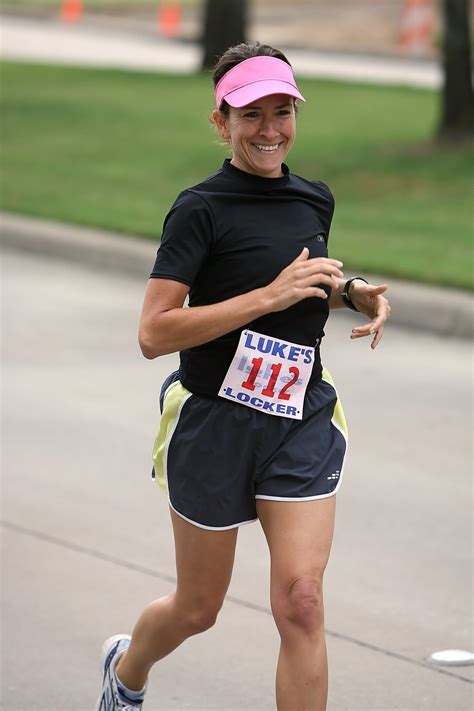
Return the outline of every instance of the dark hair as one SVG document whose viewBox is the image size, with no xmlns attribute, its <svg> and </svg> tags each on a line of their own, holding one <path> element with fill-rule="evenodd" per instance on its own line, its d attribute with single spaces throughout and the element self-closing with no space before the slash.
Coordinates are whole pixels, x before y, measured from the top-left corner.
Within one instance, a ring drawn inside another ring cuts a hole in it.
<svg viewBox="0 0 474 711">
<path fill-rule="evenodd" d="M 267 45 L 256 42 L 251 44 L 243 43 L 230 47 L 218 60 L 213 70 L 212 76 L 215 88 L 224 75 L 233 68 L 243 61 L 258 56 L 268 56 L 277 58 L 285 62 L 291 67 L 291 64 L 283 53 L 279 50 Z M 227 116 L 229 112 L 229 106 L 224 99 L 219 108 L 222 113 Z"/>
</svg>

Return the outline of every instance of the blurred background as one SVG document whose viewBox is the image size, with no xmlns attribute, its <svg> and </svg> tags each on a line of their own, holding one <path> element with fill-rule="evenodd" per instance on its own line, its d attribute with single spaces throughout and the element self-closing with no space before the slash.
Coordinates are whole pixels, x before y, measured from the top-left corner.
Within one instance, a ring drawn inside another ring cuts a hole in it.
<svg viewBox="0 0 474 711">
<path fill-rule="evenodd" d="M 68 13 L 67 7 L 76 8 L 76 19 L 97 22 L 103 19 L 108 25 L 154 30 L 166 35 L 192 41 L 200 41 L 207 13 L 215 15 L 214 20 L 220 24 L 221 35 L 227 32 L 234 36 L 239 34 L 238 15 L 242 17 L 240 23 L 245 25 L 248 38 L 284 46 L 337 51 L 400 55 L 412 52 L 424 57 L 438 57 L 442 37 L 443 7 L 437 0 L 302 0 L 200 0 L 81 0 L 63 3 L 61 11 L 65 20 Z M 40 17 L 57 17 L 59 10 L 58 0 L 6 0 L 2 5 L 4 12 Z M 225 28 L 222 21 L 226 17 L 231 27 Z M 69 9 L 69 19 L 74 21 L 74 11 Z"/>
<path fill-rule="evenodd" d="M 291 0 L 180 0 L 153 2 L 114 0 L 8 0 L 3 5 L 3 46 L 6 60 L 2 69 L 3 135 L 3 209 L 158 238 L 164 216 L 178 191 L 214 171 L 224 156 L 215 141 L 208 120 L 213 101 L 209 69 L 223 50 L 244 38 L 273 44 L 286 50 L 309 101 L 301 109 L 298 140 L 289 162 L 292 171 L 328 182 L 338 201 L 332 233 L 332 249 L 352 268 L 463 288 L 472 288 L 472 136 L 474 117 L 471 72 L 471 4 L 466 0 Z M 89 69 L 118 66 L 135 72 Z M 450 234 L 450 250 L 446 250 L 446 234 Z M 109 65 L 108 52 L 117 55 Z"/>
</svg>

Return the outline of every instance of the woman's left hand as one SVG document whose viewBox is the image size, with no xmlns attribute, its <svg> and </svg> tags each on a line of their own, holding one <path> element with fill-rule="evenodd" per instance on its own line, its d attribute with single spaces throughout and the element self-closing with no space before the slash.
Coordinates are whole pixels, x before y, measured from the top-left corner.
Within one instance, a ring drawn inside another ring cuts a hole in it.
<svg viewBox="0 0 474 711">
<path fill-rule="evenodd" d="M 382 337 L 386 320 L 389 318 L 391 310 L 390 306 L 387 300 L 383 295 L 389 287 L 386 283 L 378 286 L 367 284 L 360 280 L 356 280 L 351 284 L 350 295 L 351 300 L 360 312 L 364 314 L 370 319 L 370 323 L 352 329 L 351 339 L 374 335 L 371 345 L 372 350 L 376 347 Z"/>
</svg>

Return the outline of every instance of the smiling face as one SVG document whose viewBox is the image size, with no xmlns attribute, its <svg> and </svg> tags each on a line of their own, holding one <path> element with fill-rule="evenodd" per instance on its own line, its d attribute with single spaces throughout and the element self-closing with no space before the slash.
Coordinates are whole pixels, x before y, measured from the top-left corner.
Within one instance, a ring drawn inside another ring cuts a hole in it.
<svg viewBox="0 0 474 711">
<path fill-rule="evenodd" d="M 230 143 L 232 150 L 231 164 L 246 172 L 263 177 L 273 178 L 282 176 L 281 166 L 294 143 L 296 131 L 296 114 L 293 98 L 286 95 L 280 94 L 264 97 L 251 104 L 241 108 L 229 107 L 228 117 L 216 109 L 213 113 L 213 119 L 221 136 Z"/>
</svg>

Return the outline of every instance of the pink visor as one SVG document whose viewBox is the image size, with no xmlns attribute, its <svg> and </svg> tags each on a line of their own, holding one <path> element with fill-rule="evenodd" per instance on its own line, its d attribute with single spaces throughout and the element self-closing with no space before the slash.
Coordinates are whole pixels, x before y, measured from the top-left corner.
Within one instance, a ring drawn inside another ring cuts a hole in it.
<svg viewBox="0 0 474 711">
<path fill-rule="evenodd" d="M 217 108 L 219 108 L 223 99 L 232 107 L 239 108 L 248 105 L 263 97 L 274 94 L 284 94 L 305 101 L 296 84 L 291 67 L 284 61 L 274 57 L 264 56 L 257 56 L 245 60 L 234 67 L 225 74 L 218 83 L 215 90 Z"/>
</svg>

